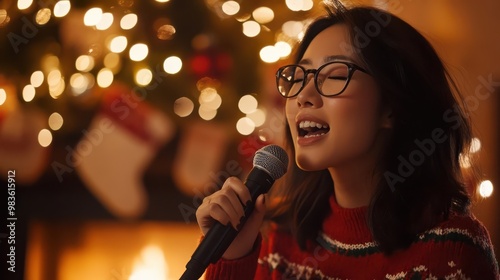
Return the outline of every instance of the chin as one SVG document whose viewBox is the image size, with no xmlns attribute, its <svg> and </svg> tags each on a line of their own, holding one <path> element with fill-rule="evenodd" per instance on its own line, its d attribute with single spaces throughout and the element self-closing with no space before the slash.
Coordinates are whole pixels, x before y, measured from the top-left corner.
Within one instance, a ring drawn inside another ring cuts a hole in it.
<svg viewBox="0 0 500 280">
<path fill-rule="evenodd" d="M 307 171 L 318 171 L 323 170 L 328 168 L 328 167 L 314 159 L 309 156 L 305 155 L 296 155 L 296 163 L 298 167 L 302 170 Z"/>
</svg>

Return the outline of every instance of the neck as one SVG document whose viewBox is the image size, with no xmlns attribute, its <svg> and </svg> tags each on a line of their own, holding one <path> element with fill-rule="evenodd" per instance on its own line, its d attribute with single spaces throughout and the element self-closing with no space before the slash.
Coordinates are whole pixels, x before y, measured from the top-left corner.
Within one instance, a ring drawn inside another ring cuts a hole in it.
<svg viewBox="0 0 500 280">
<path fill-rule="evenodd" d="M 329 169 L 330 174 L 334 183 L 334 192 L 337 203 L 340 207 L 347 208 L 354 208 L 368 206 L 375 191 L 378 178 L 372 172 L 372 170 L 361 170 L 364 168 L 344 168 L 341 170 L 334 168 Z"/>
</svg>

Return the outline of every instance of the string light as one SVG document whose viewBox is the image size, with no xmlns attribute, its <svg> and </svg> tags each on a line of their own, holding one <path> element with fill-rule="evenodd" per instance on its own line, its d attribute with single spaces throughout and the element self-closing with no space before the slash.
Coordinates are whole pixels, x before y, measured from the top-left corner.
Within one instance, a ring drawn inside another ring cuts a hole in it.
<svg viewBox="0 0 500 280">
<path fill-rule="evenodd" d="M 138 21 L 138 17 L 137 15 L 133 13 L 129 13 L 129 14 L 124 15 L 120 21 L 120 27 L 124 30 L 129 30 L 136 26 L 136 25 Z"/>
<path fill-rule="evenodd" d="M 250 20 L 248 21 L 247 21 L 242 24 L 243 30 L 243 34 L 248 37 L 254 37 L 258 35 L 260 33 L 261 29 L 260 24 L 254 21 Z"/>
<path fill-rule="evenodd" d="M 186 117 L 190 115 L 193 112 L 194 108 L 194 104 L 189 98 L 185 97 L 182 97 L 175 100 L 174 105 L 174 113 L 181 117 Z"/>
<path fill-rule="evenodd" d="M 62 126 L 64 121 L 63 122 L 63 118 L 59 113 L 55 112 L 50 115 L 48 120 L 48 124 L 51 129 L 55 131 L 59 130 Z"/>
<path fill-rule="evenodd" d="M 104 68 L 100 70 L 97 76 L 97 82 L 98 86 L 102 88 L 106 88 L 110 86 L 112 84 L 114 77 L 114 76 L 111 70 L 106 68 Z"/>
<path fill-rule="evenodd" d="M 59 0 L 54 6 L 53 13 L 55 17 L 62 17 L 66 16 L 69 12 L 71 8 L 71 4 L 69 0 Z"/>
<path fill-rule="evenodd" d="M 489 180 L 485 180 L 480 183 L 478 188 L 479 190 L 479 195 L 484 198 L 490 197 L 492 195 L 493 191 L 493 185 L 491 181 Z"/>
<path fill-rule="evenodd" d="M 10 18 L 6 10 L 4 9 L 0 9 L 0 28 L 3 27 L 4 27 L 10 22 Z"/>
<path fill-rule="evenodd" d="M 201 104 L 198 111 L 200 117 L 203 119 L 208 121 L 214 119 L 217 114 L 217 110 L 216 110 L 205 104 Z"/>
<path fill-rule="evenodd" d="M 257 99 L 254 96 L 250 95 L 245 95 L 241 97 L 238 103 L 238 107 L 241 112 L 247 114 L 254 112 L 257 109 L 258 103 Z"/>
<path fill-rule="evenodd" d="M 144 86 L 148 85 L 152 80 L 153 78 L 153 74 L 151 70 L 147 68 L 142 68 L 137 71 L 135 77 L 135 81 L 137 85 Z"/>
<path fill-rule="evenodd" d="M 22 93 L 23 99 L 25 102 L 29 102 L 33 100 L 35 96 L 36 90 L 35 92 L 35 87 L 34 87 L 31 85 L 26 85 L 23 89 Z"/>
<path fill-rule="evenodd" d="M 118 73 L 121 68 L 121 60 L 119 55 L 115 53 L 109 53 L 104 57 L 104 61 L 103 62 L 105 67 L 109 69 L 114 73 Z"/>
<path fill-rule="evenodd" d="M 139 43 L 132 45 L 129 51 L 129 56 L 132 61 L 140 61 L 144 60 L 147 56 L 149 51 L 149 49 L 147 45 L 142 43 Z"/>
<path fill-rule="evenodd" d="M 112 24 L 114 19 L 113 15 L 110 13 L 103 13 L 101 19 L 96 25 L 96 29 L 99 30 L 105 30 L 109 28 Z"/>
<path fill-rule="evenodd" d="M 101 8 L 91 8 L 85 13 L 84 18 L 84 25 L 89 26 L 94 26 L 98 24 L 102 18 L 103 12 Z"/>
<path fill-rule="evenodd" d="M 7 95 L 5 89 L 1 88 L 0 89 L 0 106 L 4 104 L 7 98 Z"/>
<path fill-rule="evenodd" d="M 264 46 L 259 53 L 261 60 L 267 63 L 273 63 L 279 60 L 280 59 L 280 55 L 279 52 L 275 46 Z"/>
<path fill-rule="evenodd" d="M 179 72 L 181 70 L 182 66 L 182 61 L 179 57 L 175 56 L 171 56 L 167 58 L 166 58 L 163 64 L 163 68 L 165 72 L 171 74 L 175 74 Z"/>
<path fill-rule="evenodd" d="M 271 22 L 274 18 L 274 11 L 271 9 L 267 7 L 259 7 L 253 11 L 252 15 L 255 20 L 261 24 L 263 24 Z"/>
<path fill-rule="evenodd" d="M 52 13 L 50 9 L 46 8 L 41 8 L 37 13 L 35 17 L 35 22 L 39 25 L 44 25 L 49 22 Z"/>
<path fill-rule="evenodd" d="M 94 65 L 94 59 L 92 56 L 86 55 L 82 55 L 78 57 L 75 62 L 75 68 L 80 71 L 85 72 L 87 72 L 93 69 Z"/>
<path fill-rule="evenodd" d="M 227 1 L 222 4 L 222 10 L 225 14 L 230 16 L 238 13 L 240 9 L 240 6 L 238 2 L 234 1 Z"/>
<path fill-rule="evenodd" d="M 19 10 L 23 10 L 27 9 L 32 5 L 33 1 L 34 0 L 18 0 L 17 5 L 17 6 Z"/>
<path fill-rule="evenodd" d="M 481 141 L 476 137 L 474 137 L 471 142 L 470 149 L 470 153 L 476 153 L 480 151 L 481 147 Z"/>
<path fill-rule="evenodd" d="M 30 84 L 36 88 L 41 86 L 44 80 L 44 75 L 42 71 L 38 70 L 33 72 L 30 78 Z"/>
<path fill-rule="evenodd" d="M 43 147 L 45 147 L 49 146 L 52 142 L 53 136 L 52 138 L 52 133 L 47 129 L 43 129 L 39 132 L 38 136 L 38 140 L 39 144 Z"/>
<path fill-rule="evenodd" d="M 265 112 L 261 109 L 258 108 L 252 112 L 247 114 L 246 116 L 252 120 L 256 128 L 257 127 L 261 126 L 265 123 L 266 117 L 266 116 Z"/>
<path fill-rule="evenodd" d="M 238 132 L 242 135 L 250 135 L 255 129 L 255 125 L 253 121 L 250 118 L 246 117 L 242 117 L 237 121 L 236 128 Z"/>
<path fill-rule="evenodd" d="M 70 78 L 70 83 L 71 89 L 74 95 L 79 95 L 85 92 L 89 87 L 90 82 L 87 76 L 81 73 L 74 73 Z"/>
<path fill-rule="evenodd" d="M 124 36 L 116 36 L 110 41 L 109 48 L 110 51 L 116 53 L 120 53 L 124 51 L 126 49 L 128 42 L 127 38 Z"/>
</svg>

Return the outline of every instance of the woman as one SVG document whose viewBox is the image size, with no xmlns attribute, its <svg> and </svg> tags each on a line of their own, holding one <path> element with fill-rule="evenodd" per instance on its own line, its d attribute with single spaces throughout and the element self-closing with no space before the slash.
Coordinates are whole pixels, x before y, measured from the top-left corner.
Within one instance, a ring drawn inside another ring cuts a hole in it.
<svg viewBox="0 0 500 280">
<path fill-rule="evenodd" d="M 286 98 L 287 150 L 295 161 L 266 205 L 264 195 L 255 200 L 256 208 L 220 261 L 207 269 L 206 279 L 439 279 L 446 278 L 499 279 L 498 267 L 487 230 L 469 211 L 470 200 L 465 185 L 466 179 L 460 167 L 460 158 L 465 156 L 471 139 L 471 130 L 465 115 L 453 94 L 454 87 L 443 65 L 433 48 L 414 28 L 395 16 L 374 8 L 362 7 L 347 9 L 337 3 L 327 16 L 311 23 L 297 51 L 296 64 L 282 67 L 277 72 L 278 91 Z M 230 177 L 219 191 L 207 197 L 197 211 L 197 220 L 204 235 L 215 220 L 237 227 L 243 212 L 242 203 L 250 199 L 247 189 L 239 179 Z M 270 216 L 261 235 L 260 230 L 266 211 Z"/>
</svg>

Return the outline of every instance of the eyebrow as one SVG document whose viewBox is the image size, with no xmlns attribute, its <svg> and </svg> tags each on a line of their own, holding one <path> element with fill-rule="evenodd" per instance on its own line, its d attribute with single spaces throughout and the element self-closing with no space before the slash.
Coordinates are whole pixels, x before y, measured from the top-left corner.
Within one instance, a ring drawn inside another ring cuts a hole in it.
<svg viewBox="0 0 500 280">
<path fill-rule="evenodd" d="M 331 55 L 333 56 L 328 56 L 324 58 L 323 59 L 323 63 L 327 63 L 333 61 L 339 60 L 344 61 L 353 61 L 353 59 L 347 56 L 343 55 Z M 299 64 L 312 64 L 312 61 L 309 59 L 303 59 L 299 61 Z"/>
</svg>

